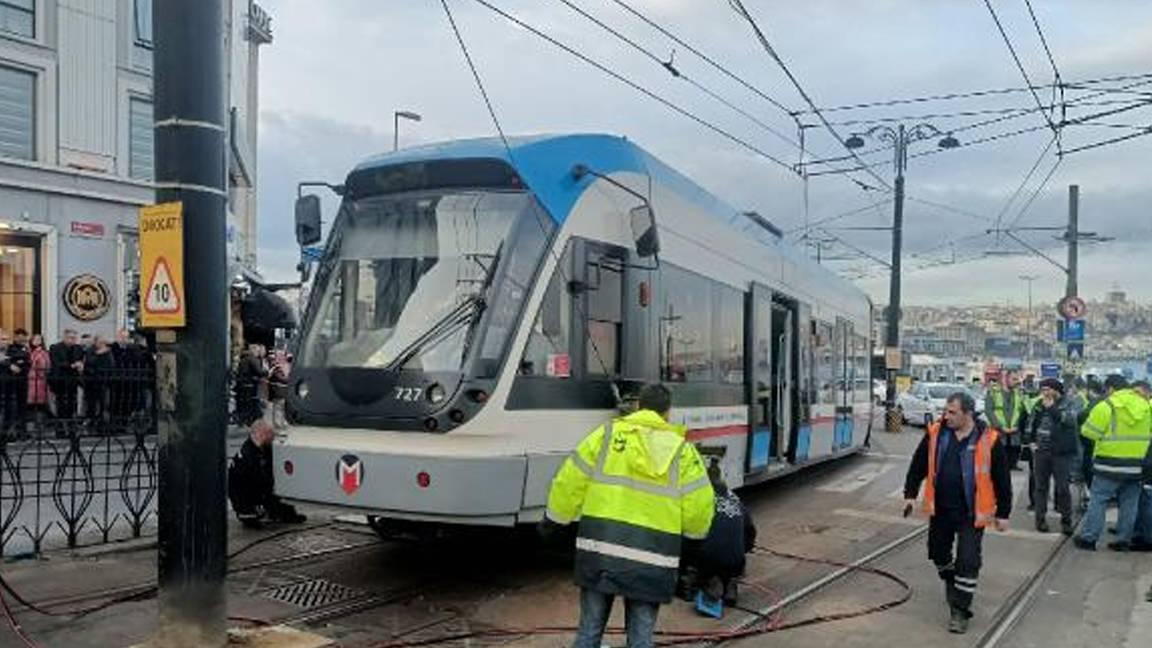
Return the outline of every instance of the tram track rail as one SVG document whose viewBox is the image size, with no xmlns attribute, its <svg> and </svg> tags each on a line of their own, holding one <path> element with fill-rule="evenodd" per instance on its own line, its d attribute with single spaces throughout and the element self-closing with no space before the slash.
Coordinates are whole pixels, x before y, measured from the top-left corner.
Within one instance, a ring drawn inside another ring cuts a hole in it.
<svg viewBox="0 0 1152 648">
<path fill-rule="evenodd" d="M 89 613 L 96 610 L 78 609 L 64 609 L 95 602 L 126 602 L 146 597 L 157 590 L 156 581 L 140 581 L 135 583 L 85 592 L 44 598 L 32 601 L 18 599 L 11 604 L 13 612 L 31 611 L 46 611 L 55 616 Z M 305 563 L 379 546 L 383 543 L 380 539 L 374 538 L 360 542 L 355 542 L 258 560 L 229 566 L 226 574 L 234 575 L 287 564 Z M 259 545 L 275 539 L 280 539 L 278 535 L 259 539 Z M 328 525 L 313 528 L 318 531 Z"/>
</svg>

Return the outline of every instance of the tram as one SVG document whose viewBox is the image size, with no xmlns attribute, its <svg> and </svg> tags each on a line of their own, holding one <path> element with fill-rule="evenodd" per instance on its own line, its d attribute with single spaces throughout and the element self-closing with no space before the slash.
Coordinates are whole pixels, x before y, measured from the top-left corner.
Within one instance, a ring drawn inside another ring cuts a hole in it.
<svg viewBox="0 0 1152 648">
<path fill-rule="evenodd" d="M 860 450 L 871 425 L 871 303 L 862 291 L 784 243 L 781 232 L 757 213 L 736 211 L 622 136 L 579 134 L 525 138 L 461 140 L 409 149 L 366 160 L 334 188 L 342 200 L 321 255 L 297 345 L 288 399 L 291 424 L 273 443 L 276 491 L 287 500 L 365 513 L 381 527 L 457 525 L 512 526 L 541 520 L 551 480 L 561 461 L 592 428 L 606 420 L 646 382 L 661 381 L 673 391 L 673 421 L 688 426 L 688 438 L 721 467 L 730 486 L 741 488 Z M 305 195 L 297 204 L 297 234 L 302 245 L 319 240 L 319 200 Z"/>
</svg>

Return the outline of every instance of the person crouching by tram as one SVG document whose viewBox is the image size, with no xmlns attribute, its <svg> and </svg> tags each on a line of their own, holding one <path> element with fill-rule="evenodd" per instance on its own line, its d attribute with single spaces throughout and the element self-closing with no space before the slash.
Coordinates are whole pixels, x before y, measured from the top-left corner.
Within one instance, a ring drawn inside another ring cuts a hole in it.
<svg viewBox="0 0 1152 648">
<path fill-rule="evenodd" d="M 258 419 L 251 424 L 249 437 L 230 461 L 228 471 L 228 494 L 232 507 L 238 518 L 245 527 L 258 529 L 262 527 L 265 519 L 275 522 L 292 523 L 303 523 L 308 519 L 291 505 L 283 503 L 274 493 L 274 481 L 271 444 L 275 435 L 275 428 L 266 419 Z"/>
<path fill-rule="evenodd" d="M 757 529 L 743 502 L 726 484 L 716 458 L 712 458 L 708 468 L 708 476 L 715 494 L 713 519 L 708 535 L 702 543 L 685 543 L 677 594 L 688 601 L 695 600 L 697 592 L 702 592 L 709 600 L 721 600 L 728 607 L 738 603 L 738 589 L 736 580 L 744 574 L 746 563 L 746 554 L 752 552 L 756 545 Z"/>
<path fill-rule="evenodd" d="M 929 426 L 914 455 L 905 480 L 905 514 L 913 507 L 923 481 L 924 487 L 923 508 L 929 518 L 928 553 L 945 585 L 947 602 L 952 610 L 948 631 L 960 634 L 966 632 L 982 560 L 982 542 L 984 530 L 990 526 L 1002 531 L 1007 528 L 1012 506 L 1012 487 L 1007 453 L 998 432 L 975 417 L 975 401 L 969 394 L 958 392 L 948 398 L 943 418 Z"/>
<path fill-rule="evenodd" d="M 672 396 L 665 386 L 653 383 L 641 389 L 636 412 L 595 428 L 565 460 L 552 482 L 545 517 L 539 528 L 545 538 L 557 535 L 558 528 L 578 521 L 576 537 L 575 581 L 581 590 L 579 627 L 574 648 L 598 648 L 616 595 L 624 598 L 627 645 L 631 648 L 651 648 L 659 606 L 673 600 L 683 539 L 701 540 L 706 537 L 713 518 L 713 490 L 698 450 L 686 440 L 686 428 L 667 422 Z"/>
</svg>

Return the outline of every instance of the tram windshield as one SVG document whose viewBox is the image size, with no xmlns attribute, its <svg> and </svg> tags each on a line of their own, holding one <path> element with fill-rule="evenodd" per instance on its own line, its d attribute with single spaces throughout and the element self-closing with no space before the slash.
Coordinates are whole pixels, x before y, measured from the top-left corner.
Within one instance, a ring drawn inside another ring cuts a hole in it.
<svg viewBox="0 0 1152 648">
<path fill-rule="evenodd" d="M 367 197 L 343 203 L 315 289 L 317 293 L 300 354 L 303 367 L 397 369 L 410 368 L 428 372 L 460 370 L 476 332 L 474 325 L 490 300 L 488 294 L 502 256 L 516 223 L 534 215 L 535 203 L 531 195 L 523 192 L 460 190 L 440 190 Z"/>
</svg>

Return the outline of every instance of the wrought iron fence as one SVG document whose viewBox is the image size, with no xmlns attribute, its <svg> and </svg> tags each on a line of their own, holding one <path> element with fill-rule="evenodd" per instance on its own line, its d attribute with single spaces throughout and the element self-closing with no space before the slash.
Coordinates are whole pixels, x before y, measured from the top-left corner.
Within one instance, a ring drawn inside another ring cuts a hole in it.
<svg viewBox="0 0 1152 648">
<path fill-rule="evenodd" d="M 12 362 L 0 362 L 0 555 L 39 554 L 47 549 L 109 542 L 147 534 L 154 522 L 157 488 L 154 370 L 142 352 L 116 366 L 99 366 L 95 361 L 63 371 L 22 364 L 17 372 L 11 369 Z"/>
</svg>

